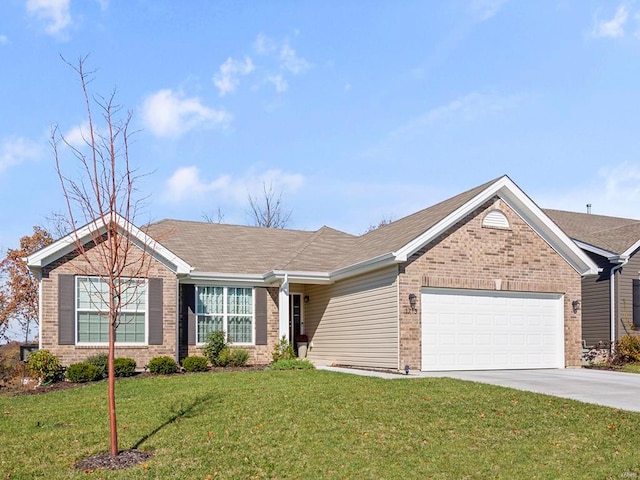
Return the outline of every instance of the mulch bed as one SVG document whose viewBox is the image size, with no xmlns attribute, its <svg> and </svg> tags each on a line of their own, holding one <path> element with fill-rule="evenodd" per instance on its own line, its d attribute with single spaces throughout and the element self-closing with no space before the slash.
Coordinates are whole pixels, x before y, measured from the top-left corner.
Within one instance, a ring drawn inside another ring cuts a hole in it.
<svg viewBox="0 0 640 480">
<path fill-rule="evenodd" d="M 103 453 L 88 457 L 79 461 L 75 464 L 75 468 L 86 472 L 90 472 L 99 469 L 115 470 L 129 468 L 143 463 L 154 455 L 152 452 L 133 449 L 119 452 L 117 456 L 113 457 L 108 453 Z"/>
<path fill-rule="evenodd" d="M 83 387 L 94 384 L 97 382 L 78 383 L 74 383 L 66 381 L 60 381 L 49 385 L 36 387 L 32 386 L 29 387 L 20 385 L 9 387 L 0 388 L 0 393 L 12 393 L 13 396 L 36 395 L 57 391 Z M 210 373 L 218 373 L 244 371 L 261 371 L 266 369 L 268 365 L 250 365 L 245 367 L 214 367 L 209 370 Z M 140 372 L 129 378 L 146 378 L 155 376 L 147 372 Z M 178 375 L 189 375 L 192 373 L 178 373 Z M 104 379 L 99 382 L 105 382 L 108 380 Z"/>
</svg>

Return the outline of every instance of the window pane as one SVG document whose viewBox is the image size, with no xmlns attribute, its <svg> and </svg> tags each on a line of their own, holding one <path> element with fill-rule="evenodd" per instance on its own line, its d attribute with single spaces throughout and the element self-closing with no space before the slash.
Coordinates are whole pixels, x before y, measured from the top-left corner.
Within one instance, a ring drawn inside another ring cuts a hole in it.
<svg viewBox="0 0 640 480">
<path fill-rule="evenodd" d="M 202 343 L 206 342 L 206 337 L 208 333 L 219 330 L 219 332 L 223 330 L 223 316 L 208 316 L 198 315 L 197 338 L 197 342 Z"/>
<path fill-rule="evenodd" d="M 228 288 L 228 314 L 235 314 L 250 315 L 253 313 L 252 288 Z"/>
<path fill-rule="evenodd" d="M 105 315 L 94 312 L 78 312 L 78 341 L 80 342 L 99 343 L 108 342 L 108 320 Z"/>
<path fill-rule="evenodd" d="M 145 339 L 145 317 L 144 313 L 122 313 L 120 317 L 120 323 L 117 328 L 116 333 L 116 342 L 139 343 L 144 343 Z"/>
<path fill-rule="evenodd" d="M 252 317 L 230 316 L 227 323 L 228 329 L 228 337 L 231 342 L 238 343 L 252 343 Z"/>
<path fill-rule="evenodd" d="M 122 281 L 121 288 L 121 308 L 123 311 L 144 312 L 146 308 L 146 282 L 142 280 L 131 279 L 131 280 Z"/>
<path fill-rule="evenodd" d="M 223 314 L 223 287 L 197 287 L 197 305 L 196 309 L 198 314 Z"/>
<path fill-rule="evenodd" d="M 108 284 L 99 278 L 92 277 L 90 278 L 84 278 L 78 278 L 77 289 L 77 305 L 79 309 L 103 310 L 101 311 L 108 310 L 109 293 Z"/>
</svg>

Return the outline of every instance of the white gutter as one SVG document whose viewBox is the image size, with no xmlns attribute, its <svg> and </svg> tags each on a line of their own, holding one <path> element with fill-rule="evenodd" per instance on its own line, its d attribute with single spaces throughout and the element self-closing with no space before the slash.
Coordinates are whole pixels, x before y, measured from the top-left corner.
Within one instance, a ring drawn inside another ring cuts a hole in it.
<svg viewBox="0 0 640 480">
<path fill-rule="evenodd" d="M 616 315 L 615 294 L 616 290 L 615 287 L 615 273 L 628 263 L 629 257 L 623 256 L 618 257 L 612 258 L 609 260 L 619 264 L 611 268 L 610 273 L 610 343 L 610 349 L 613 354 L 616 339 L 616 322 L 617 324 Z"/>
</svg>

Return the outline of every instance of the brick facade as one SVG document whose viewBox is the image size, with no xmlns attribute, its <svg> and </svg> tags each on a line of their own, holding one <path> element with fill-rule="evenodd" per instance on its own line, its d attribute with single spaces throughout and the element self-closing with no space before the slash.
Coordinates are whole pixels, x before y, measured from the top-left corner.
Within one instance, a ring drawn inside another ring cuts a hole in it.
<svg viewBox="0 0 640 480">
<path fill-rule="evenodd" d="M 421 290 L 425 287 L 439 287 L 564 294 L 564 331 L 565 363 L 567 367 L 580 366 L 581 342 L 581 312 L 573 313 L 572 302 L 581 298 L 581 276 L 513 211 L 504 201 L 493 199 L 482 206 L 424 247 L 401 265 L 398 281 L 399 302 L 400 346 L 399 358 L 401 366 L 407 364 L 413 369 L 421 369 Z M 509 221 L 510 229 L 488 228 L 482 226 L 482 220 L 488 212 L 495 209 L 501 210 Z M 409 307 L 408 296 L 412 293 L 417 296 L 417 308 L 413 313 Z"/>
<path fill-rule="evenodd" d="M 83 256 L 71 253 L 50 264 L 43 268 L 41 284 L 43 304 L 40 326 L 40 335 L 43 349 L 47 349 L 59 357 L 63 365 L 79 362 L 99 353 L 107 353 L 107 346 L 92 346 L 58 345 L 58 276 L 62 274 L 83 275 L 93 275 L 94 271 Z M 177 314 L 176 310 L 177 298 L 177 278 L 166 266 L 154 259 L 149 259 L 141 276 L 149 278 L 161 278 L 163 282 L 163 345 L 127 346 L 116 346 L 115 353 L 117 357 L 127 357 L 135 359 L 138 369 L 144 367 L 152 357 L 163 355 L 175 357 L 176 353 L 176 336 Z M 95 265 L 98 261 L 98 247 L 94 247 L 88 250 L 87 254 Z M 147 255 L 133 246 L 131 260 L 136 256 Z M 135 276 L 133 268 L 126 272 L 124 276 Z"/>
</svg>

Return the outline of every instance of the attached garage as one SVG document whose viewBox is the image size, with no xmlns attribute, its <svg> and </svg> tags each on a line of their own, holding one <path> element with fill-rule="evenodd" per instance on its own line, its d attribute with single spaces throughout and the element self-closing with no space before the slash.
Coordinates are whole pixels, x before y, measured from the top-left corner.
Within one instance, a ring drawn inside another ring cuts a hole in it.
<svg viewBox="0 0 640 480">
<path fill-rule="evenodd" d="M 545 294 L 522 292 L 490 291 L 440 288 L 427 288 L 422 291 L 422 371 L 515 369 L 536 368 L 564 368 L 564 327 L 563 296 L 558 294 Z"/>
</svg>

